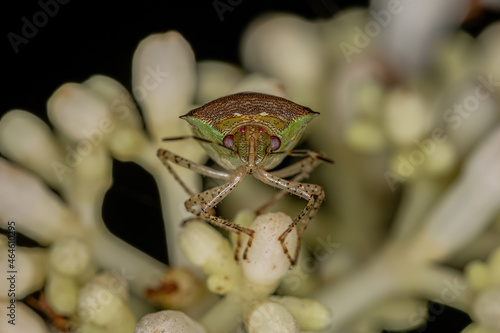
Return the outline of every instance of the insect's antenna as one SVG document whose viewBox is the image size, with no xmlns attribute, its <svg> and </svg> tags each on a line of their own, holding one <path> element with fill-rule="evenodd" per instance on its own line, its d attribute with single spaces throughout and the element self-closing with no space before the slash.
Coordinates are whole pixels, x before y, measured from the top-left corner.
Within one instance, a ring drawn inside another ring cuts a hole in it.
<svg viewBox="0 0 500 333">
<path fill-rule="evenodd" d="M 279 152 L 275 151 L 271 151 L 270 154 L 284 154 L 288 156 L 299 157 L 309 156 L 323 161 L 331 164 L 335 164 L 334 160 L 329 159 L 325 157 L 318 153 L 308 150 L 292 150 L 288 151 L 283 151 Z"/>
<path fill-rule="evenodd" d="M 209 140 L 194 136 L 190 135 L 185 135 L 187 136 L 171 137 L 162 138 L 162 141 L 178 141 L 188 139 L 194 139 L 205 142 L 210 143 L 216 143 Z"/>
<path fill-rule="evenodd" d="M 224 145 L 217 142 L 198 137 L 190 135 L 185 136 L 173 137 L 162 138 L 162 141 L 176 141 L 188 139 L 194 139 L 203 142 L 216 145 L 224 148 L 229 150 L 234 153 L 236 153 L 236 151 L 231 148 L 224 146 Z"/>
<path fill-rule="evenodd" d="M 318 156 L 317 158 L 327 163 L 334 164 L 335 164 L 335 161 L 331 159 L 325 158 L 327 157 Z"/>
</svg>

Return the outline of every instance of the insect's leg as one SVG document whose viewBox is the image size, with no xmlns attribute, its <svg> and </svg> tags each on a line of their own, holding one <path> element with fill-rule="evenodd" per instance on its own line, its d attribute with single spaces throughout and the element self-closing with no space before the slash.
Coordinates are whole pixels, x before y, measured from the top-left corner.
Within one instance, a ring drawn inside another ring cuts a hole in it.
<svg viewBox="0 0 500 333">
<path fill-rule="evenodd" d="M 274 176 L 282 178 L 286 178 L 294 175 L 296 176 L 290 180 L 294 182 L 299 182 L 308 177 L 315 167 L 320 164 L 323 160 L 317 158 L 323 154 L 312 151 L 308 151 L 305 153 L 309 156 L 289 166 L 279 170 L 271 172 Z M 274 204 L 282 198 L 287 192 L 286 190 L 282 190 L 275 195 L 267 202 L 261 206 L 256 210 L 256 215 L 260 215 L 265 209 Z"/>
<path fill-rule="evenodd" d="M 290 193 L 302 198 L 308 200 L 307 204 L 284 232 L 280 235 L 279 239 L 284 251 L 288 258 L 292 268 L 295 264 L 299 253 L 302 234 L 306 228 L 310 220 L 314 217 L 324 198 L 324 190 L 318 185 L 298 182 L 286 180 L 275 176 L 261 169 L 256 169 L 253 174 L 256 178 L 269 185 L 285 190 Z M 298 241 L 296 251 L 294 257 L 292 258 L 284 242 L 289 233 L 294 229 L 301 220 L 303 222 L 297 232 L 298 236 Z"/>
<path fill-rule="evenodd" d="M 193 196 L 197 194 L 187 187 L 187 186 L 178 175 L 168 162 L 171 162 L 188 169 L 198 173 L 204 176 L 227 180 L 231 179 L 232 175 L 225 172 L 216 170 L 211 168 L 191 161 L 175 154 L 167 150 L 163 149 L 159 149 L 157 152 L 157 155 L 162 162 L 175 179 L 188 194 L 188 195 Z"/>
<path fill-rule="evenodd" d="M 252 243 L 254 231 L 236 224 L 230 221 L 214 215 L 210 211 L 220 202 L 241 182 L 245 175 L 244 171 L 234 175 L 229 175 L 233 178 L 229 182 L 205 191 L 199 194 L 194 195 L 185 202 L 186 209 L 195 215 L 203 218 L 213 225 L 235 233 L 237 234 L 237 244 L 235 252 L 235 259 L 238 260 L 238 255 L 241 245 L 241 234 L 242 232 L 248 235 L 249 239 L 243 254 L 243 259 L 247 260 L 247 253 Z"/>
<path fill-rule="evenodd" d="M 324 153 L 320 152 L 316 152 L 311 150 L 306 149 L 304 150 L 295 150 L 276 152 L 272 152 L 269 154 L 280 154 L 288 156 L 303 157 L 312 157 L 316 159 L 318 159 L 328 163 L 334 164 L 335 162 L 332 160 L 326 157 Z"/>
<path fill-rule="evenodd" d="M 277 177 L 285 178 L 301 173 L 305 173 L 305 177 L 317 167 L 321 162 L 327 161 L 333 163 L 333 161 L 326 159 L 323 153 L 307 150 L 294 150 L 283 153 L 290 156 L 305 156 L 305 158 L 287 167 L 270 172 Z"/>
<path fill-rule="evenodd" d="M 204 165 L 202 165 L 184 158 L 169 151 L 164 149 L 158 149 L 157 154 L 160 159 L 164 164 L 167 160 L 205 176 L 220 179 L 227 180 L 231 180 L 233 177 L 233 175 L 225 172 L 214 169 Z"/>
</svg>

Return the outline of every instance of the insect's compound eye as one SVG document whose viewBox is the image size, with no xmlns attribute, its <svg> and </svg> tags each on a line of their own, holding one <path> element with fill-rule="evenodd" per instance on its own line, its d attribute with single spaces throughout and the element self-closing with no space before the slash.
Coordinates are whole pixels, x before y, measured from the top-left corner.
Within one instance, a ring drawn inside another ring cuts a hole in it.
<svg viewBox="0 0 500 333">
<path fill-rule="evenodd" d="M 274 151 L 280 148 L 281 144 L 281 142 L 279 138 L 275 136 L 271 136 L 270 138 L 271 146 L 272 150 Z"/>
<path fill-rule="evenodd" d="M 241 134 L 242 133 L 245 133 L 246 131 L 246 127 L 245 129 L 244 127 L 240 129 Z"/>
<path fill-rule="evenodd" d="M 227 148 L 231 148 L 233 144 L 233 142 L 234 136 L 232 135 L 228 135 L 224 137 L 223 141 L 223 145 Z"/>
</svg>

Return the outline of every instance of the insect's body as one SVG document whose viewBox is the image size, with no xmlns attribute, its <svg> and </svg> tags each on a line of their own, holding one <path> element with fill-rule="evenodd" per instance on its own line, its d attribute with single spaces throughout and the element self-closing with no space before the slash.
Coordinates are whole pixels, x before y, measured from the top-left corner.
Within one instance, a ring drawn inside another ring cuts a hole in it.
<svg viewBox="0 0 500 333">
<path fill-rule="evenodd" d="M 307 205 L 289 227 L 279 238 L 285 252 L 293 267 L 298 255 L 298 246 L 294 258 L 291 257 L 284 243 L 286 236 L 302 221 L 298 232 L 299 240 L 309 221 L 315 214 L 325 195 L 320 186 L 301 182 L 321 160 L 328 161 L 322 154 L 309 151 L 292 151 L 302 135 L 309 121 L 319 113 L 279 97 L 255 93 L 241 93 L 220 98 L 191 111 L 180 117 L 190 123 L 194 139 L 198 139 L 211 158 L 231 173 L 220 171 L 191 162 L 166 150 L 160 149 L 158 155 L 168 169 L 191 196 L 185 203 L 187 210 L 215 225 L 237 233 L 239 235 L 243 232 L 250 236 L 243 255 L 245 260 L 252 241 L 253 231 L 212 214 L 212 209 L 234 189 L 246 175 L 250 174 L 265 183 L 283 190 L 275 199 L 281 197 L 286 191 L 308 200 Z M 167 162 L 168 160 L 206 176 L 227 180 L 225 184 L 197 194 L 188 189 Z M 306 156 L 303 160 L 281 170 L 270 173 L 266 171 L 275 168 L 287 155 Z M 292 180 L 283 179 L 293 176 Z M 166 140 L 179 139 L 181 138 L 171 138 Z"/>
<path fill-rule="evenodd" d="M 246 166 L 250 162 L 249 157 L 255 156 L 255 164 L 266 170 L 274 168 L 285 158 L 285 154 L 268 154 L 272 149 L 270 137 L 277 138 L 281 144 L 275 150 L 288 151 L 295 147 L 310 120 L 319 114 L 306 108 L 279 97 L 255 93 L 241 93 L 220 98 L 192 111 L 181 117 L 191 124 L 193 134 L 198 137 L 224 145 L 224 138 L 234 135 L 233 144 L 238 155 L 223 147 L 204 142 L 200 142 L 211 158 L 226 169 L 235 170 Z"/>
</svg>

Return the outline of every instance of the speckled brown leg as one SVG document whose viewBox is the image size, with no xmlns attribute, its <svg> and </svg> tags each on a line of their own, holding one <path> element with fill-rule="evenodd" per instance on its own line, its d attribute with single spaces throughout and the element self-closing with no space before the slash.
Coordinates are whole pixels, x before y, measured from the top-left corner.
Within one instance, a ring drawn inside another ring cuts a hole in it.
<svg viewBox="0 0 500 333">
<path fill-rule="evenodd" d="M 186 209 L 190 212 L 205 219 L 213 225 L 235 233 L 238 235 L 238 240 L 235 252 L 235 257 L 236 261 L 241 245 L 241 239 L 240 235 L 242 232 L 248 235 L 249 239 L 245 248 L 243 255 L 243 259 L 246 260 L 248 251 L 252 243 L 254 231 L 250 229 L 241 226 L 230 221 L 214 215 L 210 213 L 211 209 L 213 208 L 229 194 L 242 180 L 246 174 L 245 172 L 241 172 L 232 176 L 231 182 L 218 186 L 195 195 L 188 199 L 185 203 Z"/>
<path fill-rule="evenodd" d="M 173 177 L 190 196 L 194 196 L 196 193 L 187 187 L 187 186 L 178 175 L 168 162 L 172 162 L 178 165 L 198 173 L 204 176 L 221 179 L 227 180 L 231 179 L 232 175 L 222 171 L 216 170 L 211 168 L 191 161 L 164 149 L 158 149 L 157 154 L 158 157 L 166 167 Z"/>
<path fill-rule="evenodd" d="M 309 156 L 289 166 L 276 171 L 272 171 L 271 174 L 276 177 L 285 178 L 295 175 L 291 180 L 293 182 L 299 182 L 306 178 L 308 178 L 310 173 L 323 161 L 317 157 L 323 156 L 323 154 L 311 151 L 306 151 L 305 154 Z M 261 206 L 255 211 L 256 215 L 261 215 L 263 211 L 277 202 L 287 193 L 287 190 L 282 190 L 275 195 L 267 202 Z M 294 153 L 292 151 L 290 154 Z"/>
<path fill-rule="evenodd" d="M 157 155 L 176 180 L 191 197 L 185 201 L 185 206 L 187 210 L 198 217 L 206 220 L 213 225 L 238 234 L 238 239 L 235 254 L 235 259 L 238 260 L 238 254 L 241 247 L 241 232 L 246 233 L 249 237 L 248 241 L 243 254 L 243 259 L 246 260 L 248 251 L 252 243 L 254 231 L 250 229 L 242 227 L 228 220 L 215 216 L 213 208 L 229 194 L 241 181 L 246 173 L 242 171 L 237 174 L 231 174 L 216 170 L 199 164 L 186 159 L 164 149 L 159 149 Z M 229 180 L 229 182 L 217 187 L 210 189 L 198 194 L 189 189 L 169 164 L 171 162 L 196 172 L 204 176 L 227 180 Z"/>
<path fill-rule="evenodd" d="M 284 252 L 287 256 L 290 262 L 291 268 L 295 265 L 299 253 L 302 234 L 306 228 L 309 222 L 314 216 L 319 208 L 324 198 L 324 190 L 318 185 L 297 182 L 287 180 L 277 177 L 272 174 L 258 168 L 252 175 L 263 182 L 272 186 L 285 190 L 290 193 L 305 199 L 309 201 L 299 214 L 292 222 L 287 229 L 282 233 L 278 239 L 283 247 Z M 298 242 L 294 257 L 291 256 L 285 244 L 285 240 L 288 235 L 297 225 L 301 221 L 303 221 L 297 233 L 298 235 Z"/>
</svg>

